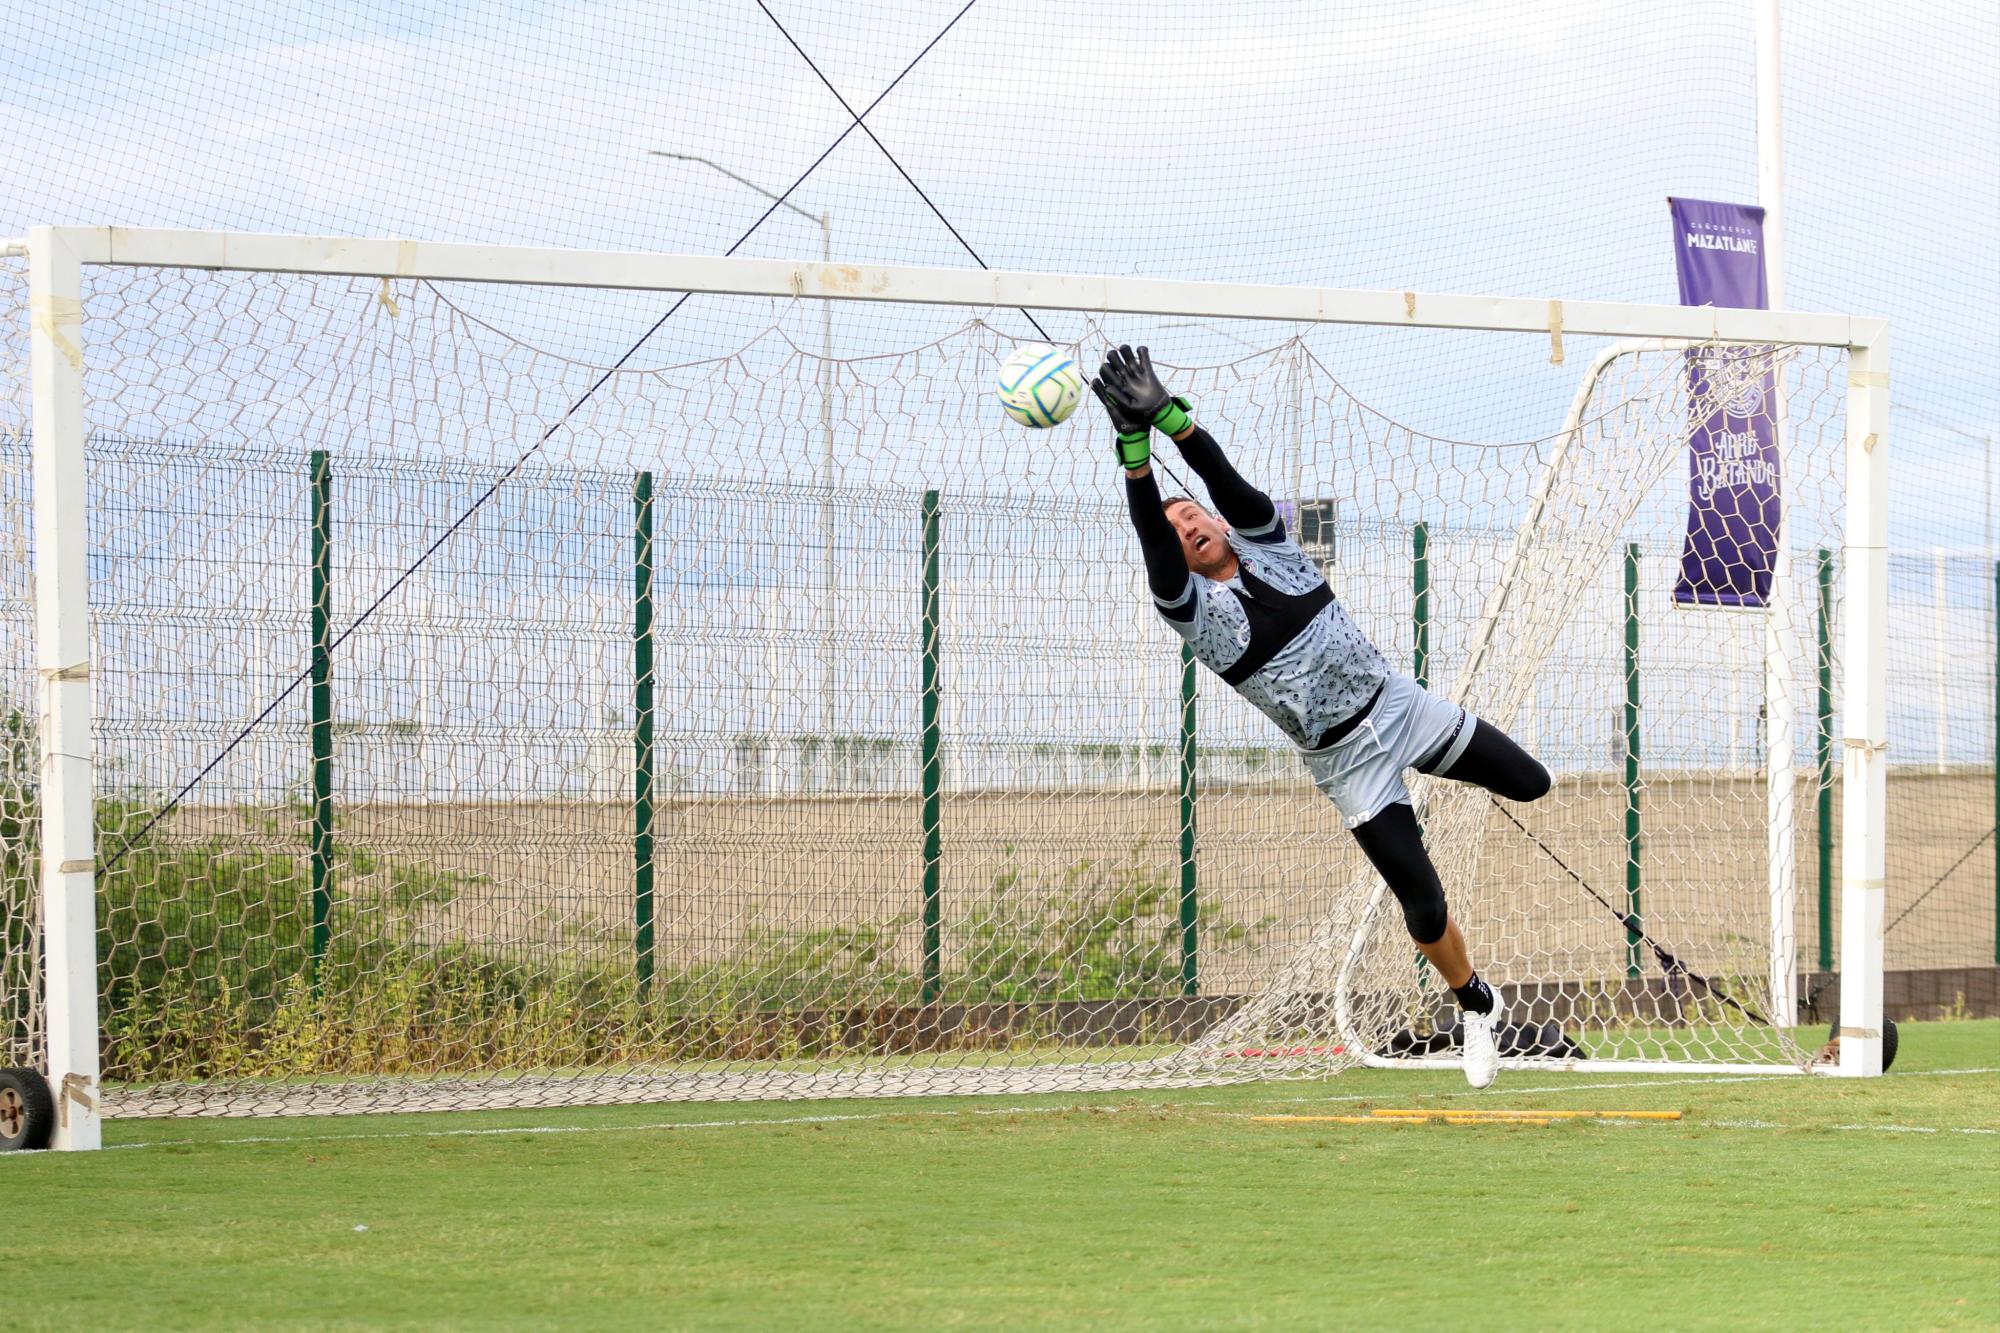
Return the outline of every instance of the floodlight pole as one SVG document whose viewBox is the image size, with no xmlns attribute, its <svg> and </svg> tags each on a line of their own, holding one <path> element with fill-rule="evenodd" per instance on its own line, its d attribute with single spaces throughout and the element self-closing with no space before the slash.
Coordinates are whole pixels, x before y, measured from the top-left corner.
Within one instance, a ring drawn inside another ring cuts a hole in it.
<svg viewBox="0 0 2000 1333">
<path fill-rule="evenodd" d="M 816 602 L 822 648 L 823 670 L 820 709 L 821 752 L 830 758 L 834 720 L 835 664 L 831 606 L 835 586 L 835 524 L 832 495 L 835 484 L 835 452 L 831 405 L 833 393 L 832 301 L 821 301 L 820 422 L 823 449 L 821 479 L 823 491 L 821 529 L 826 589 Z M 831 263 L 831 211 L 816 215 L 796 205 L 789 200 L 707 157 L 664 150 L 648 150 L 648 155 L 701 164 L 816 224 L 822 231 L 822 263 Z"/>
<path fill-rule="evenodd" d="M 1783 310 L 1786 298 L 1784 170 L 1782 144 L 1782 62 L 1780 36 L 1780 0 L 1757 0 L 1756 22 L 1757 68 L 1756 88 L 1759 202 L 1764 211 L 1765 267 L 1770 309 Z"/>
<path fill-rule="evenodd" d="M 1850 346 L 1845 476 L 1847 495 L 1842 559 L 1844 634 L 1842 721 L 1843 848 L 1839 977 L 1839 1075 L 1871 1077 L 1882 1073 L 1884 1014 L 1883 976 L 1887 747 L 1887 446 L 1889 431 L 1889 352 L 1886 328 L 1874 323 Z M 1784 599 L 1789 580 L 1790 534 L 1781 527 L 1767 630 L 1768 786 L 1772 884 L 1774 1018 L 1793 1022 L 1791 933 L 1777 934 L 1780 918 L 1789 927 L 1793 903 L 1791 640 Z M 1780 0 L 1756 0 L 1759 203 L 1764 207 L 1765 266 L 1770 310 L 1785 309 L 1785 222 L 1782 144 Z M 1786 478 L 1781 383 L 1778 416 L 1781 481 Z"/>
<path fill-rule="evenodd" d="M 1767 852 L 1770 929 L 1770 983 L 1773 1020 L 1783 1028 L 1798 1022 L 1796 987 L 1796 766 L 1795 762 L 1797 637 L 1791 619 L 1793 611 L 1790 506 L 1782 501 L 1788 476 L 1783 382 L 1778 383 L 1773 407 L 1774 438 L 1780 469 L 1781 517 L 1765 618 L 1765 752 L 1767 787 Z M 1785 309 L 1785 223 L 1782 127 L 1780 0 L 1756 0 L 1758 199 L 1764 211 L 1764 265 L 1770 310 Z"/>
</svg>

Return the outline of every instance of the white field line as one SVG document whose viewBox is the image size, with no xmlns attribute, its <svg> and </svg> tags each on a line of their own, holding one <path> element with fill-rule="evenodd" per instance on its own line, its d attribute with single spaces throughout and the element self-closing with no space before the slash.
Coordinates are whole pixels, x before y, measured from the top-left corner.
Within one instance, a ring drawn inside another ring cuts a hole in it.
<svg viewBox="0 0 2000 1333">
<path fill-rule="evenodd" d="M 1913 1134 L 1937 1134 L 2000 1135 L 2000 1128 L 1966 1127 L 1937 1127 L 1894 1124 L 1841 1124 L 1823 1127 L 1834 1131 L 1856 1131 Z M 1720 1121 L 1695 1122 L 1699 1127 L 1733 1129 L 1775 1129 L 1812 1128 L 1759 1120 L 1724 1120 Z"/>
<path fill-rule="evenodd" d="M 224 1139 L 156 1140 L 105 1146 L 105 1152 L 153 1148 L 491 1137 L 511 1135 L 584 1135 L 712 1129 L 759 1128 L 901 1119 L 1078 1113 L 1112 1114 L 1217 1107 L 1215 1101 L 1174 1101 L 1125 1106 L 1083 1104 L 898 1110 L 846 1114 L 600 1125 L 487 1127 L 369 1133 L 246 1136 Z M 1442 1094 L 1452 1098 L 1560 1094 L 1590 1090 L 1639 1090 L 1676 1086 L 1759 1082 L 1796 1081 L 1796 1074 L 1641 1079 L 1599 1083 L 1573 1083 L 1534 1087 L 1506 1087 Z M 1267 1099 L 1272 1103 L 1348 1103 L 1383 1100 L 1382 1092 L 1361 1095 L 1297 1096 Z M 1953 1077 L 2000 1073 L 2000 1066 L 1891 1073 L 1884 1077 Z M 1785 1127 L 1754 1122 L 1712 1122 L 1721 1127 Z M 1440 1094 L 1411 1094 L 1412 1101 L 1437 1098 Z M 0 1154 L 0 1158 L 32 1156 L 40 1154 Z M 1877 1128 L 1881 1126 L 1841 1126 L 1835 1128 Z M 1936 1132 L 1919 1127 L 1911 1132 Z"/>
</svg>

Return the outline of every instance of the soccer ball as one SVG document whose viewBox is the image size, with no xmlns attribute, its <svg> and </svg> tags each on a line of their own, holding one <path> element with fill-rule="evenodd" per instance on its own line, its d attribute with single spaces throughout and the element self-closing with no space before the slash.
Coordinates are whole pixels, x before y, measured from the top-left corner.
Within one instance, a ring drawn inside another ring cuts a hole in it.
<svg viewBox="0 0 2000 1333">
<path fill-rule="evenodd" d="M 1005 410 L 1016 421 L 1032 428 L 1047 428 L 1068 419 L 1081 397 L 1082 379 L 1074 357 L 1045 344 L 1023 344 L 1003 361 L 998 375 L 997 394 Z"/>
</svg>

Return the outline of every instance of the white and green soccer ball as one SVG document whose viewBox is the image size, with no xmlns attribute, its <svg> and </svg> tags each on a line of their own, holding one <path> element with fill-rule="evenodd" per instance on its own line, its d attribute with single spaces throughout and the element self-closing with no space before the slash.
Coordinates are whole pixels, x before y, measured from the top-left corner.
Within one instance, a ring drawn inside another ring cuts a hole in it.
<svg viewBox="0 0 2000 1333">
<path fill-rule="evenodd" d="M 1081 400 L 1082 378 L 1073 355 L 1036 342 L 1020 346 L 1005 359 L 998 373 L 997 394 L 1006 412 L 1019 423 L 1034 428 L 1051 427 L 1067 419 Z"/>
</svg>

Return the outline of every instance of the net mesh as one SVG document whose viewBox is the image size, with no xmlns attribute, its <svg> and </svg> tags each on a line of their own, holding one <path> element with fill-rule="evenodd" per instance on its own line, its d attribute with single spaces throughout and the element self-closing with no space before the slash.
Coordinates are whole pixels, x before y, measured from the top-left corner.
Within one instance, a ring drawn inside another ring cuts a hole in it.
<svg viewBox="0 0 2000 1333">
<path fill-rule="evenodd" d="M 816 307 L 712 298 L 696 328 L 724 353 L 623 369 L 510 336 L 462 290 L 429 284 L 135 269 L 89 271 L 84 299 L 98 829 L 99 961 L 107 1114 L 238 1114 L 703 1098 L 1086 1089 L 1333 1072 L 1364 1055 L 1435 1045 L 1451 1010 L 1329 806 L 1261 715 L 1203 674 L 1186 751 L 1181 658 L 1153 612 L 1097 422 L 1024 433 L 986 399 L 1018 320 L 925 307 L 835 313 L 885 352 L 829 362 L 815 355 Z M 1612 356 L 1570 430 L 1557 418 L 1521 443 L 1467 444 L 1391 420 L 1344 389 L 1332 356 L 1352 332 L 1308 330 L 1171 374 L 1246 474 L 1272 490 L 1355 619 L 1390 654 L 1541 754 L 1558 787 L 1513 824 L 1481 792 L 1441 783 L 1418 790 L 1430 846 L 1483 973 L 1592 1058 L 1801 1064 L 1809 1057 L 1771 1017 L 1773 935 L 1758 705 L 1766 616 L 1671 607 L 1687 506 L 1686 429 L 1715 403 L 1691 399 L 1684 348 Z M 1788 532 L 1797 569 L 1839 542 L 1844 355 L 1732 351 L 1784 383 Z M 28 555 L 26 392 L 10 381 L 0 446 L 9 542 Z M 25 586 L 6 600 L 12 755 L 33 754 L 30 619 Z M 33 911 L 33 786 L 15 777 L 7 846 L 9 931 Z M 1426 354 L 1547 362 L 1546 340 L 1433 333 Z M 1492 413 L 1506 422 L 1578 375 L 1594 348 L 1574 339 L 1568 365 L 1542 367 Z M 38 1041 L 34 979 L 12 969 L 2 998 L 16 1048 Z M 1645 777 L 1635 797 L 1621 778 L 1634 659 Z M 1794 577 L 1774 613 L 1812 644 L 1815 587 Z M 7 271 L 6 366 L 25 364 L 24 282 Z M 1799 755 L 1811 755 L 1813 655 L 1796 660 Z M 1642 810 L 1639 896 L 1628 898 L 1626 808 Z M 1685 966 L 1671 969 L 1627 933 L 1627 909 Z M 1420 630 L 1413 595 L 1420 524 L 1430 608 Z M 324 703 L 310 680 L 316 640 L 331 645 Z M 1077 345 L 1094 359 L 1105 333 L 1086 321 Z M 1180 800 L 1184 751 L 1194 756 L 1194 802 Z"/>
<path fill-rule="evenodd" d="M 1670 302 L 1675 299 L 1665 196 L 1758 200 L 1755 13 L 1739 0 L 1412 4 L 1405 0 L 1008 1 L 852 0 L 847 5 L 641 6 L 510 0 L 454 8 L 180 0 L 67 24 L 34 6 L 0 8 L 0 72 L 16 134 L 0 162 L 0 235 L 47 223 L 196 227 L 696 253 L 970 266 L 966 243 L 997 268 Z M 1968 150 L 1963 127 L 2000 124 L 2000 7 L 1983 0 L 1936 0 L 1920 6 L 1789 0 L 1782 7 L 1786 305 L 1886 317 L 1896 331 L 1892 425 L 1891 895 L 1932 893 L 1884 938 L 1888 969 L 1935 973 L 1918 993 L 1889 988 L 1891 1010 L 1929 1015 L 1969 985 L 1990 1004 L 1996 979 L 1995 640 L 2000 387 L 1986 351 L 2000 319 L 2000 155 Z M 1350 391 L 1389 415 L 1463 438 L 1527 439 L 1552 429 L 1573 384 L 1536 398 L 1534 349 L 1321 331 L 1313 347 Z M 654 301 L 527 288 L 455 295 L 528 343 L 607 364 L 660 314 Z M 700 361 L 742 343 L 766 315 L 702 300 L 675 318 L 658 361 Z M 1221 361 L 1268 341 L 1267 331 L 1184 324 L 1151 340 L 1188 362 Z M 867 318 L 841 315 L 827 340 L 844 359 L 925 341 L 920 335 L 870 341 Z M 1718 677 L 1751 712 L 1759 689 L 1755 652 Z M 790 329 L 801 347 L 826 346 L 812 311 Z M 856 129 L 838 98 L 862 111 L 881 146 Z M 1059 342 L 1084 336 L 1080 322 L 1049 323 Z M 1931 565 L 1940 544 L 1948 566 L 1941 594 Z"/>
<path fill-rule="evenodd" d="M 25 319 L 29 304 L 25 266 L 0 261 L 0 317 L 4 317 L 4 336 L 0 336 L 0 437 L 9 445 L 0 464 L 0 531 L 5 533 L 6 555 L 0 574 L 0 679 L 4 680 L 6 711 L 0 723 L 0 891 L 0 1026 L 8 1065 L 46 1068 L 46 1025 L 42 1010 L 40 898 L 34 872 L 40 829 L 35 791 L 37 762 L 31 561 L 29 470 L 17 446 L 30 413 L 30 384 Z"/>
</svg>

